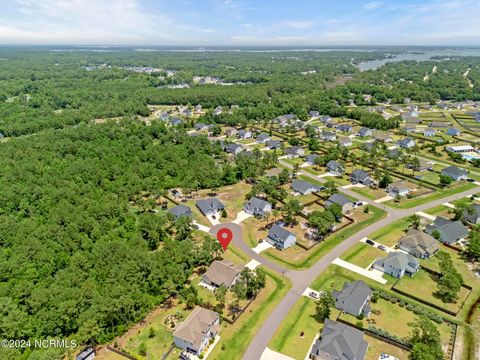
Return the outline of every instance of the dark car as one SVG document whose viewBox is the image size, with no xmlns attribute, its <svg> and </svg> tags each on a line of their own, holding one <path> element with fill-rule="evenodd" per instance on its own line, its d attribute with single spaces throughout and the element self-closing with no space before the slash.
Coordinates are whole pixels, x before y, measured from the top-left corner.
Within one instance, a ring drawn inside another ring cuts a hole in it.
<svg viewBox="0 0 480 360">
<path fill-rule="evenodd" d="M 471 178 L 467 178 L 467 181 L 470 182 L 475 182 L 475 180 Z"/>
<path fill-rule="evenodd" d="M 374 241 L 373 241 L 369 239 L 368 238 L 365 242 L 370 245 L 374 246 L 375 245 Z"/>
<path fill-rule="evenodd" d="M 386 251 L 386 247 L 382 245 L 378 245 L 378 249 L 383 250 L 381 251 Z"/>
</svg>

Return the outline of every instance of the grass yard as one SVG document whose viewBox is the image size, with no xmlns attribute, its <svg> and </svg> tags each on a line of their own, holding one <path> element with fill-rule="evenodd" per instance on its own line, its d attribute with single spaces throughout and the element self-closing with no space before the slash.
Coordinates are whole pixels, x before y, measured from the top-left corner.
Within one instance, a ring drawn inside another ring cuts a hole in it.
<svg viewBox="0 0 480 360">
<path fill-rule="evenodd" d="M 370 212 L 368 219 L 364 221 L 350 225 L 329 236 L 319 244 L 308 251 L 304 250 L 297 246 L 292 247 L 283 251 L 275 249 L 269 249 L 261 254 L 262 255 L 287 267 L 293 269 L 300 269 L 309 268 L 325 254 L 345 239 L 351 236 L 362 229 L 376 222 L 385 216 L 385 212 L 382 210 L 373 206 L 369 206 Z"/>
<path fill-rule="evenodd" d="M 378 360 L 381 354 L 385 353 L 393 356 L 400 360 L 407 360 L 408 358 L 409 352 L 398 347 L 387 343 L 367 335 L 364 338 L 369 344 L 365 360 Z"/>
<path fill-rule="evenodd" d="M 349 177 L 345 175 L 341 176 L 343 177 L 331 176 L 327 176 L 323 177 L 326 181 L 330 180 L 335 182 L 338 186 L 343 186 L 348 185 L 350 184 Z"/>
<path fill-rule="evenodd" d="M 396 283 L 395 288 L 422 299 L 428 302 L 454 312 L 459 311 L 463 302 L 468 295 L 469 291 L 462 287 L 459 293 L 459 296 L 456 302 L 452 303 L 445 303 L 435 295 L 437 288 L 437 281 L 431 274 L 423 270 L 419 270 L 417 274 L 412 277 L 405 276 Z"/>
<path fill-rule="evenodd" d="M 315 300 L 302 296 L 296 303 L 278 329 L 269 346 L 273 350 L 299 360 L 303 360 L 305 357 L 315 337 L 322 328 L 322 324 L 317 322 L 314 318 L 315 306 Z"/>
<path fill-rule="evenodd" d="M 243 240 L 251 247 L 257 246 L 260 240 L 265 240 L 267 236 L 268 230 L 264 228 L 267 223 L 266 220 L 257 219 L 253 217 L 249 217 L 241 223 Z M 269 220 L 272 221 L 273 219 Z"/>
<path fill-rule="evenodd" d="M 385 257 L 387 254 L 383 251 L 373 246 L 363 243 L 358 243 L 342 255 L 341 258 L 342 259 L 363 268 L 367 268 L 375 259 L 381 257 Z"/>
<path fill-rule="evenodd" d="M 424 212 L 431 215 L 441 216 L 449 219 L 453 217 L 453 215 L 451 212 L 452 209 L 448 207 L 443 205 L 439 205 L 439 206 L 434 207 L 425 211 Z"/>
<path fill-rule="evenodd" d="M 376 200 L 384 197 L 388 195 L 385 190 L 385 189 L 376 188 L 364 187 L 353 187 L 350 189 L 354 192 L 364 196 L 365 197 L 371 200 Z"/>
<path fill-rule="evenodd" d="M 397 242 L 400 237 L 405 234 L 405 230 L 409 227 L 409 222 L 408 218 L 403 218 L 396 221 L 370 234 L 369 238 L 389 247 L 393 247 Z"/>
<path fill-rule="evenodd" d="M 267 269 L 262 268 L 266 273 L 266 286 L 247 310 L 246 313 L 241 316 L 238 321 L 231 325 L 225 322 L 221 324 L 222 328 L 220 334 L 221 339 L 210 354 L 209 359 L 219 359 L 217 360 L 227 359 L 231 360 L 240 359 L 263 322 L 269 314 L 285 295 L 289 290 L 291 285 L 287 279 L 278 276 Z"/>
</svg>

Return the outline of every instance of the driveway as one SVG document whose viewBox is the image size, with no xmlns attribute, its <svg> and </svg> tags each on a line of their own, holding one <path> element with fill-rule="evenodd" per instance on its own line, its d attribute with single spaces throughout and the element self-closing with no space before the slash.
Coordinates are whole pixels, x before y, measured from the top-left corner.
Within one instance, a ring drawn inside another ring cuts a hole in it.
<svg viewBox="0 0 480 360">
<path fill-rule="evenodd" d="M 417 212 L 416 211 L 416 215 L 417 215 L 424 218 L 434 221 L 436 217 L 436 216 L 431 215 L 423 212 L 421 211 Z"/>
<path fill-rule="evenodd" d="M 220 224 L 219 217 L 220 219 L 220 215 L 221 214 L 217 213 L 213 215 L 208 215 L 206 216 L 208 220 L 209 220 L 212 225 L 216 225 Z"/>
<path fill-rule="evenodd" d="M 210 228 L 195 221 L 191 222 L 198 227 L 198 230 L 209 233 L 210 232 Z"/>
<path fill-rule="evenodd" d="M 286 355 L 274 351 L 267 347 L 262 354 L 260 360 L 296 360 Z"/>
<path fill-rule="evenodd" d="M 242 210 L 237 215 L 236 219 L 235 219 L 231 222 L 238 224 L 239 224 L 248 218 L 252 216 L 253 215 L 249 214 Z"/>
<path fill-rule="evenodd" d="M 252 248 L 253 251 L 258 254 L 261 253 L 261 252 L 273 247 L 271 244 L 266 241 L 263 241 L 256 246 L 257 247 Z"/>
</svg>

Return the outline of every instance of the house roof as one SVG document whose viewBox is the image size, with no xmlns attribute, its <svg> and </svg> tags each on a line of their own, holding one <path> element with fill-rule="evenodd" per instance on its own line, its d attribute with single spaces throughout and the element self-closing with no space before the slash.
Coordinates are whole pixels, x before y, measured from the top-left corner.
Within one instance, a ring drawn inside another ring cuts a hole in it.
<svg viewBox="0 0 480 360">
<path fill-rule="evenodd" d="M 400 146 L 405 146 L 412 142 L 415 143 L 415 142 L 412 138 L 408 137 L 397 141 L 397 144 Z"/>
<path fill-rule="evenodd" d="M 290 147 L 284 150 L 288 154 L 296 154 L 298 152 L 304 152 L 304 149 L 302 147 L 298 146 L 294 146 Z"/>
<path fill-rule="evenodd" d="M 178 326 L 173 335 L 186 341 L 193 344 L 197 348 L 201 346 L 203 340 L 211 325 L 217 320 L 219 315 L 216 312 L 197 306 L 182 323 Z"/>
<path fill-rule="evenodd" d="M 235 279 L 242 270 L 244 266 L 242 265 L 236 265 L 227 260 L 221 260 L 223 261 L 214 260 L 207 270 L 203 275 L 208 278 L 210 282 L 219 286 L 224 285 L 227 287 L 231 286 Z"/>
<path fill-rule="evenodd" d="M 268 140 L 266 143 L 267 147 L 272 148 L 277 148 L 281 147 L 281 141 L 277 140 Z"/>
<path fill-rule="evenodd" d="M 350 308 L 358 309 L 359 313 L 367 300 L 374 292 L 367 286 L 365 282 L 359 280 L 357 281 L 353 281 L 349 283 L 345 283 L 341 291 L 332 290 L 332 294 L 335 300 L 338 301 L 348 302 Z"/>
<path fill-rule="evenodd" d="M 463 176 L 468 174 L 467 170 L 462 169 L 452 165 L 441 170 L 441 173 L 445 173 L 443 172 L 457 176 Z"/>
<path fill-rule="evenodd" d="M 247 202 L 248 205 L 254 208 L 257 208 L 263 210 L 265 207 L 270 206 L 271 206 L 271 203 L 262 199 L 255 197 L 251 197 Z"/>
<path fill-rule="evenodd" d="M 402 269 L 406 269 L 413 266 L 417 267 L 419 265 L 419 261 L 416 258 L 409 254 L 406 254 L 403 252 L 394 251 L 389 253 L 387 256 L 388 257 L 380 258 L 373 263 L 379 265 L 384 268 L 388 266 L 392 266 L 393 268 Z"/>
<path fill-rule="evenodd" d="M 355 177 L 361 180 L 365 179 L 369 177 L 369 174 L 363 170 L 359 169 L 354 169 L 351 174 L 351 176 Z"/>
<path fill-rule="evenodd" d="M 218 211 L 224 209 L 224 205 L 222 204 L 218 198 L 209 198 L 205 199 L 201 199 L 196 201 L 196 205 L 203 214 L 206 214 L 211 211 Z"/>
<path fill-rule="evenodd" d="M 173 214 L 176 218 L 180 218 L 182 216 L 188 216 L 192 215 L 192 211 L 191 211 L 190 207 L 187 206 L 183 204 L 180 204 L 168 210 L 168 214 L 169 213 Z"/>
<path fill-rule="evenodd" d="M 432 254 L 437 251 L 440 247 L 439 243 L 436 239 L 422 231 L 414 229 L 410 229 L 407 234 L 403 236 L 399 239 L 398 244 L 411 249 L 415 249 L 422 254 L 428 253 Z"/>
<path fill-rule="evenodd" d="M 239 149 L 243 150 L 244 149 L 242 145 L 234 143 L 230 143 L 225 146 L 225 151 L 230 153 L 234 153 Z"/>
<path fill-rule="evenodd" d="M 397 192 L 410 191 L 410 188 L 405 180 L 400 180 L 390 184 L 388 187 L 392 190 L 396 190 Z"/>
<path fill-rule="evenodd" d="M 337 204 L 343 207 L 344 205 L 351 204 L 352 202 L 342 194 L 336 193 L 334 194 L 332 194 L 325 203 L 325 206 L 329 207 L 329 206 L 333 204 Z"/>
<path fill-rule="evenodd" d="M 440 233 L 441 241 L 450 244 L 455 242 L 462 238 L 466 237 L 468 235 L 468 231 L 461 221 L 452 221 L 439 216 L 437 216 L 434 222 L 426 227 L 426 232 L 432 233 L 436 230 Z"/>
<path fill-rule="evenodd" d="M 317 158 L 321 157 L 317 154 L 311 154 L 307 156 L 306 157 L 306 161 L 312 163 L 314 163 L 316 158 Z"/>
<path fill-rule="evenodd" d="M 291 236 L 297 237 L 291 232 L 276 224 L 275 224 L 269 229 L 268 236 L 268 237 L 278 241 L 283 242 Z"/>
<path fill-rule="evenodd" d="M 334 160 L 330 160 L 326 165 L 328 169 L 337 170 L 342 170 L 344 169 L 343 165 L 338 162 Z"/>
<path fill-rule="evenodd" d="M 291 186 L 292 190 L 293 190 L 300 193 L 304 193 L 310 191 L 308 190 L 317 191 L 320 189 L 318 186 L 311 183 L 307 181 L 296 179 L 292 182 Z"/>
<path fill-rule="evenodd" d="M 312 355 L 317 355 L 319 359 L 353 360 L 364 360 L 368 346 L 368 344 L 363 338 L 363 332 L 345 324 L 330 320 L 331 319 L 325 319 L 322 332 L 320 337 L 314 344 L 311 351 Z"/>
<path fill-rule="evenodd" d="M 263 140 L 270 139 L 270 135 L 269 135 L 266 133 L 261 133 L 257 135 L 256 139 L 259 140 Z"/>
</svg>

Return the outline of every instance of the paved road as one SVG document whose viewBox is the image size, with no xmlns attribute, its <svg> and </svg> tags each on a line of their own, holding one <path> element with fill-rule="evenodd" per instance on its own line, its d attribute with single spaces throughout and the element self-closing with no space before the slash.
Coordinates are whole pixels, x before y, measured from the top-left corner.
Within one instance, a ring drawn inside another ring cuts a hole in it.
<svg viewBox="0 0 480 360">
<path fill-rule="evenodd" d="M 250 344 L 243 357 L 244 360 L 258 360 L 279 327 L 293 306 L 302 295 L 305 290 L 330 264 L 335 258 L 339 257 L 351 247 L 363 238 L 389 224 L 406 216 L 455 200 L 459 198 L 477 193 L 480 189 L 476 186 L 475 188 L 453 195 L 429 202 L 410 209 L 403 210 L 391 208 L 377 204 L 371 204 L 383 208 L 387 211 L 387 216 L 381 220 L 371 225 L 356 233 L 339 244 L 315 263 L 311 268 L 301 271 L 286 270 L 259 255 L 255 253 L 244 243 L 241 241 L 235 244 L 240 247 L 256 260 L 270 268 L 273 265 L 279 267 L 292 282 L 292 288 L 270 314 L 263 324 Z M 359 198 L 358 194 L 355 193 L 355 197 Z"/>
</svg>

